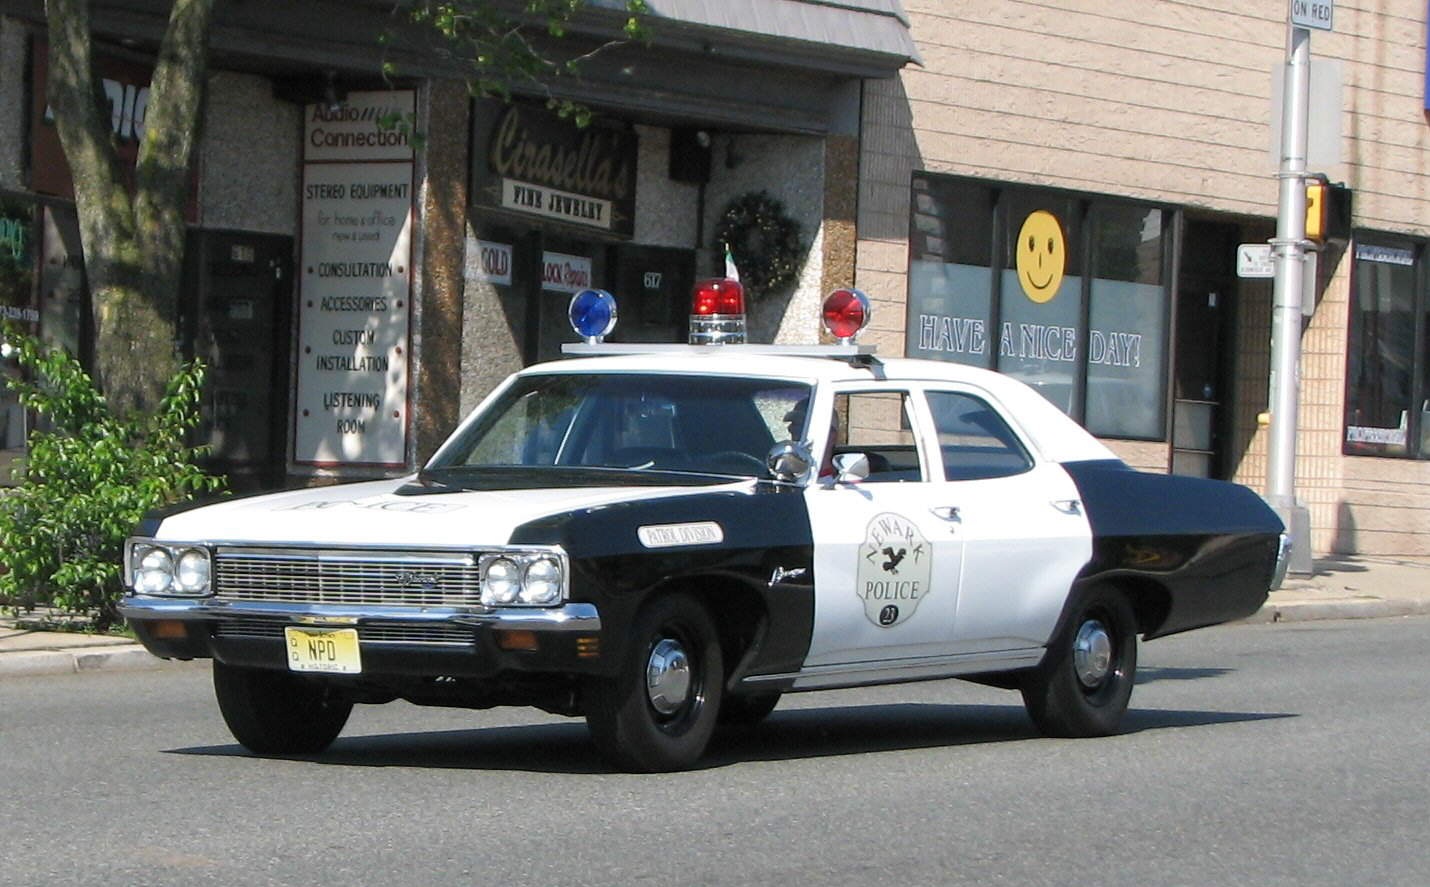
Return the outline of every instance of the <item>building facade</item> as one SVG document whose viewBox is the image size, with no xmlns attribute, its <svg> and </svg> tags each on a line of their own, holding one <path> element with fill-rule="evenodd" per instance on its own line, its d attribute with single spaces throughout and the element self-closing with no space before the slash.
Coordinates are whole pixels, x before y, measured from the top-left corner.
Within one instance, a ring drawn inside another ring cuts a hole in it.
<svg viewBox="0 0 1430 887">
<path fill-rule="evenodd" d="M 573 289 L 602 285 L 621 296 L 620 339 L 674 341 L 685 335 L 690 281 L 723 271 L 722 223 L 753 207 L 798 230 L 797 277 L 752 303 L 752 340 L 815 342 L 820 294 L 853 281 L 876 301 L 872 338 L 884 353 L 977 363 L 1027 380 L 1139 468 L 1226 477 L 1265 490 L 1272 281 L 1237 275 L 1237 247 L 1274 236 L 1277 190 L 1273 99 L 1286 46 L 1286 2 L 1121 4 L 896 0 L 664 0 L 652 3 L 645 43 L 618 44 L 619 4 L 602 0 L 559 50 L 590 55 L 581 79 L 519 90 L 512 104 L 469 98 L 458 69 L 414 30 L 394 34 L 386 3 L 317 1 L 298 5 L 220 4 L 212 39 L 212 68 L 194 185 L 179 343 L 212 366 L 203 427 L 221 469 L 243 488 L 324 482 L 412 471 L 507 372 L 558 352 Z M 1427 554 L 1430 527 L 1426 246 L 1430 239 L 1424 3 L 1415 0 L 1336 4 L 1333 30 L 1313 33 L 1317 124 L 1311 168 L 1345 187 L 1350 220 L 1318 249 L 1305 302 L 1296 481 L 1316 553 Z M 91 343 L 77 225 L 44 103 L 45 16 L 36 0 L 0 0 L 0 301 L 6 316 L 83 355 Z M 121 146 L 141 135 L 148 73 L 163 25 L 162 4 L 117 2 L 97 7 L 101 76 Z M 6 402 L 0 463 L 21 453 L 30 416 Z M 582 130 L 547 111 L 547 97 L 578 99 L 596 113 Z M 378 126 L 389 114 L 411 127 Z"/>
<path fill-rule="evenodd" d="M 508 372 L 558 353 L 562 342 L 576 340 L 564 321 L 571 294 L 589 285 L 625 293 L 617 341 L 684 337 L 692 280 L 723 270 L 725 245 L 713 241 L 731 207 L 771 207 L 798 232 L 797 279 L 752 305 L 753 336 L 795 342 L 816 341 L 819 294 L 831 278 L 852 279 L 860 91 L 863 80 L 892 76 L 914 53 L 906 21 L 896 0 L 827 2 L 676 0 L 653 5 L 643 41 L 620 41 L 621 3 L 599 2 L 547 51 L 555 58 L 585 56 L 579 77 L 515 86 L 512 103 L 469 97 L 460 63 L 428 31 L 393 19 L 390 3 L 219 4 L 211 36 L 211 72 L 193 183 L 185 281 L 176 327 L 181 348 L 210 366 L 201 433 L 214 450 L 213 466 L 243 488 L 352 479 L 415 470 L 467 412 Z M 0 295 L 7 316 L 81 356 L 92 347 L 76 217 L 63 158 L 45 101 L 46 25 L 42 3 L 0 2 L 0 212 L 10 253 Z M 165 22 L 163 4 L 95 4 L 96 73 L 111 104 L 116 144 L 131 161 L 143 129 L 152 62 Z M 21 455 L 30 417 L 11 398 L 5 405 L 5 460 Z M 593 111 L 590 126 L 578 127 L 548 110 L 548 99 L 573 99 Z"/>
<path fill-rule="evenodd" d="M 1237 245 L 1266 244 L 1275 232 L 1278 163 L 1272 107 L 1287 44 L 1288 3 L 1000 3 L 912 0 L 906 6 L 921 61 L 891 79 L 865 82 L 861 135 L 857 283 L 876 300 L 880 349 L 995 367 L 1033 383 L 1137 467 L 1231 478 L 1266 491 L 1272 281 L 1238 277 Z M 1297 497 L 1309 510 L 1314 553 L 1430 554 L 1426 406 L 1426 237 L 1430 230 L 1430 177 L 1427 173 L 1426 6 L 1417 0 L 1335 5 L 1332 31 L 1312 31 L 1313 84 L 1311 169 L 1350 192 L 1350 226 L 1319 247 L 1305 300 L 1296 471 Z M 1062 275 L 1042 289 L 1022 271 L 1056 252 Z"/>
</svg>

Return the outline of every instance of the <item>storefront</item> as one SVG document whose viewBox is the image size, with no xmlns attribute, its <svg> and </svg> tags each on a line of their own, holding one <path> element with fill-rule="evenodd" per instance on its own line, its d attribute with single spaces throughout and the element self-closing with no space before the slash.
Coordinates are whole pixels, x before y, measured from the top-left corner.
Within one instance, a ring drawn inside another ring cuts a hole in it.
<svg viewBox="0 0 1430 887">
<path fill-rule="evenodd" d="M 513 319 L 523 364 L 559 357 L 561 344 L 573 340 L 566 315 L 570 297 L 584 288 L 599 287 L 623 294 L 619 340 L 679 342 L 686 334 L 684 304 L 696 274 L 696 243 L 635 243 L 636 192 L 640 174 L 640 134 L 635 125 L 610 116 L 582 129 L 535 103 L 482 101 L 473 115 L 470 224 L 475 240 L 467 246 L 472 285 L 490 287 L 498 301 L 523 308 Z M 679 188 L 678 180 L 646 175 L 647 188 Z"/>
<path fill-rule="evenodd" d="M 899 4 L 796 2 L 802 14 L 754 28 L 732 27 L 721 4 L 682 0 L 654 13 L 651 37 L 639 46 L 609 43 L 610 11 L 596 9 L 557 46 L 590 58 L 578 77 L 554 88 L 592 110 L 592 124 L 578 129 L 545 108 L 551 85 L 510 104 L 475 100 L 414 38 L 378 43 L 392 25 L 389 5 L 375 2 L 304 3 L 302 10 L 244 6 L 217 9 L 204 125 L 195 164 L 186 264 L 176 330 L 180 350 L 209 364 L 199 437 L 212 448 L 211 466 L 243 489 L 361 478 L 413 470 L 466 412 L 512 369 L 556 355 L 569 336 L 565 307 L 575 289 L 594 285 L 622 293 L 622 338 L 677 342 L 685 333 L 691 282 L 722 267 L 712 234 L 725 208 L 744 195 L 769 194 L 802 232 L 799 278 L 754 304 L 752 323 L 761 338 L 812 342 L 818 337 L 813 305 L 830 278 L 846 284 L 851 276 L 859 94 L 863 78 L 890 76 L 915 55 Z M 4 311 L 83 358 L 92 346 L 74 211 L 43 93 L 45 20 L 34 4 L 0 2 L 0 113 L 25 123 L 0 134 L 0 207 L 7 251 L 0 258 Z M 150 65 L 165 18 L 148 5 L 95 9 L 99 61 L 119 143 L 133 145 L 143 132 Z M 6 402 L 5 459 L 18 454 L 29 416 Z M 392 83 L 381 75 L 384 61 L 396 61 L 404 79 Z M 375 125 L 391 109 L 410 129 Z"/>
</svg>

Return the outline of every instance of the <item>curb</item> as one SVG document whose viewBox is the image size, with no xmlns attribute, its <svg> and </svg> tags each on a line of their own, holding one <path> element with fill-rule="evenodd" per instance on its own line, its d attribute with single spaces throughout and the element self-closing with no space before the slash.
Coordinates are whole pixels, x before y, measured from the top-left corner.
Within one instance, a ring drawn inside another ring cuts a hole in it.
<svg viewBox="0 0 1430 887">
<path fill-rule="evenodd" d="M 1255 624 L 1348 619 L 1388 618 L 1423 615 L 1430 615 L 1430 600 L 1390 600 L 1378 598 L 1359 597 L 1318 601 L 1314 600 L 1289 601 L 1282 603 L 1271 601 L 1264 605 L 1260 611 L 1241 622 Z"/>
<path fill-rule="evenodd" d="M 139 644 L 98 648 L 81 648 L 70 650 L 43 650 L 12 652 L 0 655 L 0 678 L 12 676 L 32 676 L 66 674 L 103 670 L 134 670 L 160 668 L 169 663 L 154 656 Z"/>
</svg>

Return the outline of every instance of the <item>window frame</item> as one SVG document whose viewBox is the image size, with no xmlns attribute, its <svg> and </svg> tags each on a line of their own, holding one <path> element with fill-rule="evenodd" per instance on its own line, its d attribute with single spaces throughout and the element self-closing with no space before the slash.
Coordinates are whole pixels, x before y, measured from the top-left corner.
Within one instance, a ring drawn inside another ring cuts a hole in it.
<svg viewBox="0 0 1430 887">
<path fill-rule="evenodd" d="M 985 393 L 961 386 L 928 384 L 921 387 L 919 399 L 927 417 L 926 433 L 931 443 L 938 451 L 938 464 L 941 480 L 946 483 L 956 483 L 994 480 L 1021 475 L 1033 471 L 1038 463 L 1038 458 L 1018 427 L 991 397 Z M 932 399 L 934 395 L 952 395 L 975 401 L 995 416 L 1006 431 L 1013 445 L 1009 449 L 1022 458 L 1023 466 L 1017 471 L 984 474 L 971 477 L 950 477 Z"/>
<path fill-rule="evenodd" d="M 830 403 L 831 431 L 848 431 L 847 419 L 841 420 L 839 412 L 840 399 L 862 395 L 899 395 L 901 399 L 901 426 L 905 422 L 918 458 L 920 477 L 914 479 L 892 480 L 863 479 L 860 483 L 882 483 L 927 484 L 942 476 L 941 461 L 937 462 L 929 451 L 930 444 L 927 434 L 929 423 L 919 388 L 903 384 L 883 384 L 859 382 L 834 385 Z M 837 434 L 825 444 L 832 456 L 838 454 L 838 450 L 852 447 L 856 449 L 874 444 L 854 444 L 837 442 Z M 938 464 L 938 473 L 933 472 Z"/>
</svg>

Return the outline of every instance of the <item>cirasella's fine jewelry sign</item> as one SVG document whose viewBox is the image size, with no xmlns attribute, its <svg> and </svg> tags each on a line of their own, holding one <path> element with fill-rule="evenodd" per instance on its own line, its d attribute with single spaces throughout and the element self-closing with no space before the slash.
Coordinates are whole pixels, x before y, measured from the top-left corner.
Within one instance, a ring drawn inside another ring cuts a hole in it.
<svg viewBox="0 0 1430 887">
<path fill-rule="evenodd" d="M 302 233 L 294 446 L 295 462 L 314 465 L 403 465 L 407 439 L 413 165 L 409 131 L 414 107 L 413 91 L 351 93 L 342 105 L 309 105 L 305 112 L 305 158 L 302 189 Z"/>
</svg>

